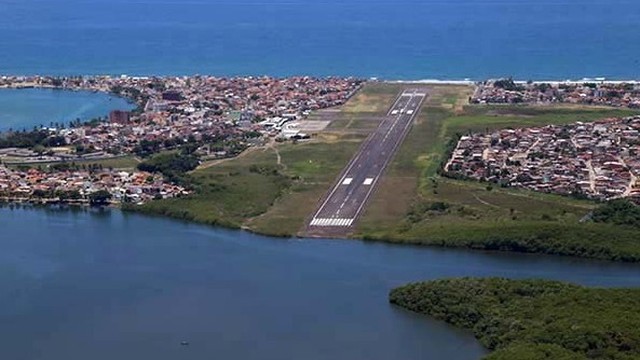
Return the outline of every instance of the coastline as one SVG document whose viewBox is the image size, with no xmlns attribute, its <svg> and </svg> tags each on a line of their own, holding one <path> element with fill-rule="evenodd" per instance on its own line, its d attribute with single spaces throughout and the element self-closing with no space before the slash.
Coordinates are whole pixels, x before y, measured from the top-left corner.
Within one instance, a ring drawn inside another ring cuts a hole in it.
<svg viewBox="0 0 640 360">
<path fill-rule="evenodd" d="M 388 296 L 389 303 L 413 312 L 422 314 L 472 332 L 480 343 L 492 352 L 482 359 L 502 360 L 519 359 L 628 359 L 635 358 L 640 354 L 638 346 L 640 319 L 633 310 L 638 306 L 637 296 L 640 292 L 639 288 L 599 288 L 582 286 L 571 283 L 547 280 L 512 280 L 504 278 L 481 278 L 463 277 L 408 284 L 391 290 Z"/>
<path fill-rule="evenodd" d="M 351 76 L 351 77 L 364 79 L 368 82 L 377 82 L 395 84 L 415 84 L 438 85 L 471 85 L 502 78 L 511 78 L 508 74 L 503 76 L 495 77 L 469 78 L 387 78 L 372 76 Z M 29 78 L 60 79 L 82 78 L 87 79 L 122 79 L 147 80 L 155 78 L 187 78 L 202 75 L 190 74 L 157 75 L 115 74 L 99 74 L 65 75 L 54 76 L 31 74 L 0 74 L 0 80 Z M 581 78 L 574 78 L 570 77 L 564 78 L 541 78 L 537 79 L 512 77 L 515 83 L 523 84 L 530 81 L 539 84 L 543 83 L 556 84 L 578 84 L 589 82 L 619 84 L 625 83 L 640 84 L 640 78 L 612 77 L 592 77 L 586 76 Z M 28 83 L 24 84 L 18 84 L 0 85 L 0 89 L 18 89 L 37 88 L 71 90 L 83 90 L 83 88 L 54 86 L 49 84 Z M 267 77 L 277 79 L 286 79 L 294 76 L 279 76 L 267 74 L 239 74 L 232 76 L 209 74 L 207 76 L 223 78 L 256 78 Z M 306 75 L 320 79 L 350 77 L 339 75 L 332 75 L 320 76 Z M 96 91 L 106 91 L 97 88 Z"/>
<path fill-rule="evenodd" d="M 444 240 L 436 238 L 431 239 L 409 240 L 391 235 L 384 237 L 375 237 L 359 234 L 351 237 L 330 237 L 331 240 L 341 240 L 348 241 L 352 240 L 410 247 L 414 246 L 434 248 L 455 249 L 501 253 L 513 253 L 543 256 L 558 256 L 568 258 L 579 258 L 587 260 L 635 264 L 640 263 L 640 255 L 634 257 L 624 256 L 591 256 L 587 254 L 578 255 L 559 251 L 544 252 L 539 250 L 527 249 L 519 244 L 519 240 L 512 238 L 505 238 L 503 242 L 492 242 L 488 244 L 478 243 L 470 243 Z M 137 205 L 129 204 L 91 205 L 88 201 L 67 203 L 63 203 L 55 201 L 3 201 L 6 199 L 0 199 L 0 206 L 33 206 L 41 209 L 54 208 L 63 210 L 92 209 L 109 209 L 121 211 L 127 213 L 138 214 L 155 218 L 164 218 L 217 228 L 240 231 L 276 239 L 304 239 L 318 241 L 323 240 L 318 238 L 310 238 L 294 233 L 276 233 L 257 229 L 224 221 L 202 221 L 182 214 L 155 212 L 144 209 Z M 588 229 L 585 236 L 591 233 Z M 557 230 L 561 230 L 560 226 Z"/>
<path fill-rule="evenodd" d="M 465 240 L 463 235 L 457 239 L 455 237 L 451 239 L 436 235 L 429 238 L 429 235 L 412 239 L 391 235 L 375 236 L 364 234 L 357 234 L 349 237 L 329 237 L 333 240 L 354 240 L 390 244 L 400 246 L 421 246 L 437 248 L 451 248 L 502 253 L 515 253 L 548 256 L 558 256 L 570 258 L 579 258 L 597 261 L 606 261 L 620 263 L 640 263 L 640 253 L 633 255 L 623 253 L 619 254 L 606 253 L 603 255 L 591 254 L 586 251 L 582 253 L 551 249 L 545 250 L 544 242 L 539 243 L 530 241 L 531 234 L 523 234 L 519 239 L 517 235 L 507 236 L 501 239 L 492 238 L 488 241 L 481 241 Z M 136 213 L 156 217 L 166 217 L 176 220 L 185 221 L 197 224 L 234 230 L 240 230 L 255 234 L 273 238 L 290 239 L 319 239 L 306 237 L 298 233 L 286 233 L 265 231 L 247 226 L 221 221 L 208 221 L 198 220 L 184 214 L 149 211 L 134 205 L 119 207 L 121 211 Z M 600 227 L 595 227 L 582 231 L 577 227 L 568 230 L 584 236 L 594 235 L 594 231 L 603 230 L 601 237 L 607 236 L 607 230 Z M 560 234 L 567 229 L 565 225 L 559 225 L 554 229 L 544 229 L 545 232 L 551 231 Z M 638 234 L 635 230 L 627 229 L 629 239 L 633 240 Z M 600 249 L 597 244 L 595 251 Z M 607 228 L 612 231 L 613 226 Z M 488 232 L 486 236 L 491 237 Z"/>
<path fill-rule="evenodd" d="M 572 244 L 568 249 L 552 249 L 543 239 L 532 239 L 538 232 L 535 227 L 541 225 L 536 223 L 530 227 L 514 223 L 514 227 L 520 226 L 524 232 L 516 232 L 513 238 L 497 238 L 491 234 L 497 229 L 493 228 L 481 229 L 481 233 L 486 235 L 486 239 L 478 241 L 477 236 L 471 239 L 468 234 L 461 234 L 451 237 L 447 237 L 440 233 L 434 235 L 420 229 L 406 233 L 395 228 L 403 225 L 399 221 L 397 225 L 373 229 L 365 228 L 359 230 L 344 238 L 400 244 L 446 247 L 453 247 L 506 252 L 537 253 L 627 262 L 640 262 L 639 254 L 621 254 L 606 248 L 597 248 L 602 244 L 596 244 L 595 249 L 604 249 L 601 254 L 593 249 L 581 250 L 579 244 Z M 275 227 L 256 226 L 250 222 L 271 210 L 273 204 L 281 200 L 281 194 L 277 195 L 265 208 L 257 212 L 254 208 L 247 216 L 230 216 L 226 214 L 216 217 L 209 216 L 187 211 L 179 204 L 184 204 L 179 201 L 170 205 L 162 205 L 155 208 L 127 204 L 120 207 L 123 211 L 137 212 L 149 215 L 162 216 L 213 226 L 242 230 L 257 234 L 281 238 L 302 238 L 297 231 Z M 423 84 L 438 86 L 468 87 L 474 84 L 467 81 L 444 82 L 439 80 L 424 80 Z M 380 82 L 382 87 L 390 87 L 393 96 L 397 95 L 394 85 L 406 85 L 406 82 Z M 551 233 L 561 233 L 565 223 L 551 223 L 555 229 Z M 351 109 L 355 114 L 370 111 L 360 105 Z M 288 174 L 289 180 L 300 177 L 299 174 Z M 277 190 L 288 192 L 292 188 L 284 187 Z M 361 92 L 355 91 L 350 93 L 348 99 Z M 197 201 L 200 195 L 194 195 L 191 199 Z M 298 152 L 303 145 L 299 145 L 293 152 Z M 55 199 L 43 201 L 56 203 Z M 457 94 L 462 100 L 467 99 Z M 236 173 L 232 168 L 229 173 Z M 44 202 L 39 199 L 35 203 Z M 602 227 L 604 234 L 607 230 Z M 370 84 L 377 84 L 375 80 Z M 368 94 L 364 98 L 372 96 Z"/>
</svg>

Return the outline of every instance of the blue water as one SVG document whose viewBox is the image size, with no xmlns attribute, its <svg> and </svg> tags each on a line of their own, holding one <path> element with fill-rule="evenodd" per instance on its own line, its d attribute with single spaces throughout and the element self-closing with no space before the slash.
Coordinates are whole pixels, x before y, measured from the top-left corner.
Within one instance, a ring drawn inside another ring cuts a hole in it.
<svg viewBox="0 0 640 360">
<path fill-rule="evenodd" d="M 80 119 L 84 121 L 94 118 L 107 116 L 111 110 L 127 110 L 134 109 L 134 105 L 121 98 L 102 93 L 68 91 L 44 89 L 0 89 L 0 131 L 27 129 L 40 125 L 47 126 L 55 126 L 56 123 L 65 124 L 73 120 Z"/>
<path fill-rule="evenodd" d="M 614 78 L 637 78 L 640 58 L 640 31 L 635 31 L 640 10 L 640 2 L 633 0 L 299 0 L 184 0 L 5 0 L 0 2 L 0 73 L 23 74 L 199 74 L 229 75 L 264 74 L 285 76 L 290 74 L 375 76 L 383 78 L 415 79 L 419 78 L 474 79 L 510 75 L 525 79 L 558 79 L 603 76 Z"/>
<path fill-rule="evenodd" d="M 565 258 L 529 256 L 370 244 L 356 241 L 283 240 L 117 212 L 79 212 L 0 208 L 0 359 L 24 360 L 91 359 L 476 359 L 486 353 L 471 335 L 440 322 L 389 306 L 386 295 L 390 288 L 411 281 L 460 276 L 496 276 L 556 279 L 597 286 L 640 286 L 640 266 Z M 636 78 L 640 57 L 640 31 L 636 31 L 640 2 L 629 0 L 422 0 L 275 0 L 183 0 L 0 0 L 0 74 L 96 75 L 100 74 L 175 75 L 191 74 L 236 75 L 349 75 L 395 79 L 443 78 L 447 79 L 482 78 L 510 75 L 525 79 L 596 77 Z M 0 92 L 0 130 L 105 115 L 119 101 L 99 94 L 23 90 Z"/>
<path fill-rule="evenodd" d="M 282 240 L 156 218 L 106 211 L 83 212 L 0 208 L 0 346 L 0 358 L 13 360 L 124 359 L 306 359 L 384 360 L 393 359 L 433 359 L 468 360 L 480 358 L 484 351 L 470 333 L 457 330 L 444 323 L 403 311 L 388 304 L 387 295 L 391 288 L 412 281 L 461 276 L 497 276 L 557 279 L 595 286 L 640 286 L 640 266 L 563 258 L 408 247 L 340 240 Z M 180 346 L 181 341 L 188 341 L 190 346 Z"/>
</svg>

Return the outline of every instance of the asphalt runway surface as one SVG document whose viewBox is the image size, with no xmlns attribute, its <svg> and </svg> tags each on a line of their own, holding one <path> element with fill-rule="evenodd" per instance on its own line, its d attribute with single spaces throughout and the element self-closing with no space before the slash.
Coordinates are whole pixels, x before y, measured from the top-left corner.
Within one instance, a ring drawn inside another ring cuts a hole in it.
<svg viewBox="0 0 640 360">
<path fill-rule="evenodd" d="M 358 219 L 375 189 L 386 167 L 410 130 L 411 125 L 421 106 L 427 94 L 426 89 L 406 89 L 398 96 L 393 105 L 374 132 L 364 141 L 359 150 L 350 161 L 326 196 L 314 215 L 307 224 L 307 235 L 312 236 L 333 236 L 346 235 Z"/>
</svg>

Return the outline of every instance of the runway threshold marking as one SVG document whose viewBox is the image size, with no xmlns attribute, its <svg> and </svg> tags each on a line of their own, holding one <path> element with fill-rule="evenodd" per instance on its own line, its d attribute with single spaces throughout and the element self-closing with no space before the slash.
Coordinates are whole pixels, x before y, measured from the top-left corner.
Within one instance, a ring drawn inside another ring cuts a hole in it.
<svg viewBox="0 0 640 360">
<path fill-rule="evenodd" d="M 347 178 L 345 175 L 350 173 L 351 169 L 357 164 L 361 167 L 359 160 L 362 156 L 370 156 L 371 152 L 366 150 L 366 155 L 359 151 L 356 156 L 351 159 L 344 172 L 342 180 L 330 192 L 316 212 L 309 225 L 319 227 L 351 227 L 358 217 L 371 194 L 379 179 L 378 176 L 371 178 L 366 178 L 363 183 L 368 189 L 363 200 L 359 205 L 354 214 L 349 214 L 350 218 L 340 217 L 340 213 L 352 194 L 354 189 L 349 192 L 338 210 L 330 217 L 318 217 L 340 186 L 352 184 L 354 178 Z M 397 134 L 398 130 L 403 133 L 402 139 L 412 124 L 415 113 L 415 109 L 419 109 L 427 93 L 418 93 L 414 91 L 413 93 L 408 92 L 404 92 L 398 96 L 392 108 L 388 111 L 387 116 L 391 116 L 394 111 L 393 117 L 395 118 L 390 127 L 383 137 L 378 131 L 383 127 L 385 123 L 381 122 L 375 132 L 363 142 L 360 149 L 365 149 L 371 143 L 377 141 L 381 144 L 386 142 L 391 133 Z M 388 151 L 382 151 L 381 155 L 385 157 L 381 167 L 385 169 L 391 159 L 386 156 Z M 413 98 L 401 107 L 395 108 L 403 97 L 409 97 Z M 398 126 L 403 115 L 409 115 L 411 118 L 402 126 Z M 393 143 L 391 153 L 394 153 L 403 139 Z M 412 101 L 414 97 L 420 98 L 414 108 L 412 105 Z M 374 164 L 375 168 L 379 168 L 378 164 Z"/>
<path fill-rule="evenodd" d="M 311 221 L 310 225 L 314 226 L 327 227 L 348 227 L 352 225 L 354 219 L 350 218 L 315 218 Z"/>
<path fill-rule="evenodd" d="M 378 180 L 378 177 L 376 177 L 373 182 L 365 196 L 364 200 L 357 209 L 353 219 L 357 219 L 361 212 L 372 192 Z M 420 97 L 418 104 L 416 105 L 416 109 L 419 109 L 423 102 L 426 96 L 426 93 L 417 93 L 417 96 L 414 92 L 414 96 Z M 413 121 L 414 116 L 412 113 L 410 121 L 405 124 L 403 131 L 406 135 Z M 383 163 L 382 169 L 385 169 L 391 159 L 388 156 Z M 404 135 L 402 140 L 395 144 L 392 150 L 392 153 L 396 151 L 400 144 L 404 139 Z M 410 102 L 405 105 L 405 109 L 410 106 Z M 398 118 L 392 127 L 395 127 L 399 118 Z M 382 155 L 386 155 L 386 153 L 382 151 Z"/>
</svg>

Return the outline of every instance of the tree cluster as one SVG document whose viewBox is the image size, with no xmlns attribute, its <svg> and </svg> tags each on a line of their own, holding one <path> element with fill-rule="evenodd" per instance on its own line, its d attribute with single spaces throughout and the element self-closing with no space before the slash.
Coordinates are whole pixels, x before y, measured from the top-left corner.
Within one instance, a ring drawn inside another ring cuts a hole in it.
<svg viewBox="0 0 640 360">
<path fill-rule="evenodd" d="M 13 147 L 20 148 L 33 148 L 37 146 L 45 147 L 51 147 L 62 146 L 66 144 L 64 137 L 51 134 L 48 130 L 42 129 L 35 129 L 30 131 L 8 132 L 4 134 L 0 135 L 0 148 L 9 148 Z"/>
<path fill-rule="evenodd" d="M 524 87 L 521 85 L 516 84 L 513 78 L 506 78 L 508 79 L 503 79 L 497 80 L 494 82 L 494 86 L 505 90 L 512 91 L 523 91 Z"/>
<path fill-rule="evenodd" d="M 178 153 L 165 153 L 156 155 L 138 164 L 137 168 L 142 171 L 162 174 L 170 181 L 181 185 L 185 185 L 189 182 L 185 178 L 185 174 L 190 171 L 195 169 L 200 163 L 198 157 L 192 154 Z"/>
<path fill-rule="evenodd" d="M 392 290 L 389 297 L 390 302 L 416 312 L 423 313 L 448 322 L 456 326 L 471 330 L 485 347 L 496 351 L 484 358 L 493 360 L 544 359 L 640 359 L 640 300 L 640 289 L 593 289 L 554 281 L 538 280 L 511 280 L 500 278 L 477 279 L 473 278 L 461 278 L 411 284 Z"/>
<path fill-rule="evenodd" d="M 608 202 L 595 209 L 592 215 L 592 220 L 596 222 L 611 223 L 619 225 L 626 225 L 640 228 L 640 207 L 629 201 L 624 199 L 621 199 Z"/>
</svg>

